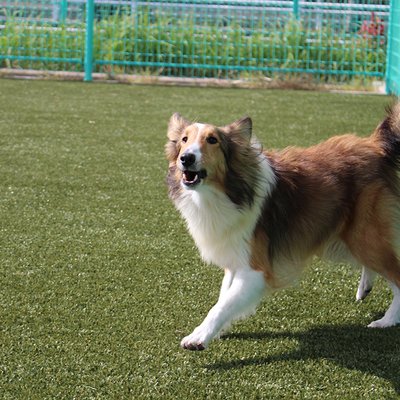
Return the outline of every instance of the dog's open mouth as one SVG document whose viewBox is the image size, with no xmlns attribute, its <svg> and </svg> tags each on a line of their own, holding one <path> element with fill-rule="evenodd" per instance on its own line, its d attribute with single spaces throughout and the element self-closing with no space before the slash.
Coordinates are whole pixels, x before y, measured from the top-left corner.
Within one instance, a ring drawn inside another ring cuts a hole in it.
<svg viewBox="0 0 400 400">
<path fill-rule="evenodd" d="M 188 170 L 184 170 L 183 173 L 182 181 L 184 185 L 189 186 L 194 186 L 201 182 L 201 180 L 207 176 L 207 174 L 205 170 L 195 171 Z"/>
</svg>

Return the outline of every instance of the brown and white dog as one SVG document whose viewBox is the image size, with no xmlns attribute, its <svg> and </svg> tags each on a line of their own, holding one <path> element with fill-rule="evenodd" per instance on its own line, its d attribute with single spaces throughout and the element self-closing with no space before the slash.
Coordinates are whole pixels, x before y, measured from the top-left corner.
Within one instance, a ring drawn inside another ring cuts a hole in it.
<svg viewBox="0 0 400 400">
<path fill-rule="evenodd" d="M 335 137 L 309 148 L 290 148 L 280 151 L 263 151 L 259 143 L 252 136 L 252 123 L 250 118 L 244 118 L 224 127 L 189 122 L 177 113 L 169 121 L 166 155 L 169 162 L 168 184 L 170 197 L 184 218 L 204 261 L 223 267 L 225 272 L 218 301 L 200 325 L 180 343 L 184 349 L 202 350 L 233 321 L 253 312 L 265 293 L 286 286 L 296 279 L 309 258 L 315 254 L 335 261 L 344 260 L 364 267 L 357 293 L 357 300 L 365 298 L 371 289 L 376 272 L 387 279 L 393 291 L 393 301 L 383 318 L 371 323 L 369 327 L 388 327 L 400 323 L 400 262 L 398 253 L 400 216 L 400 103 L 389 110 L 387 116 L 370 137 L 362 138 L 349 134 Z"/>
</svg>

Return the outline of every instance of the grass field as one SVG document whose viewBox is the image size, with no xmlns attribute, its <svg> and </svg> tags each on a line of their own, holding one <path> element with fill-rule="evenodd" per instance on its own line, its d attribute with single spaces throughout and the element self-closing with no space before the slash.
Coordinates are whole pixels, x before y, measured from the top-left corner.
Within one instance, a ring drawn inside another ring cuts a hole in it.
<svg viewBox="0 0 400 400">
<path fill-rule="evenodd" d="M 309 145 L 336 133 L 351 131 L 367 134 L 377 125 L 390 99 L 383 96 L 363 96 L 310 92 L 178 88 L 0 80 L 0 399 L 359 399 L 400 399 L 400 329 L 372 330 L 364 327 L 385 311 L 391 299 L 390 293 L 380 280 L 372 294 L 361 305 L 354 301 L 359 274 L 343 265 L 326 265 L 316 259 L 298 287 L 278 293 L 264 302 L 255 316 L 236 325 L 228 336 L 201 353 L 186 352 L 179 348 L 180 339 L 198 324 L 217 297 L 222 272 L 202 263 L 184 225 L 168 199 L 165 184 L 166 164 L 163 153 L 167 121 L 175 110 L 190 118 L 224 125 L 247 113 L 253 117 L 255 131 L 266 147 L 278 148 L 288 145 Z"/>
</svg>

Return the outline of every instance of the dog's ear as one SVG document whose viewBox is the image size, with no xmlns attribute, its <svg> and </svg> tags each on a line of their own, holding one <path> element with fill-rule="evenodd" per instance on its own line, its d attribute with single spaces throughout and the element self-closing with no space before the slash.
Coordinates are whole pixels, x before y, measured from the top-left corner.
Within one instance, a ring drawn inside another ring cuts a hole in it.
<svg viewBox="0 0 400 400">
<path fill-rule="evenodd" d="M 165 151 L 167 159 L 171 162 L 175 160 L 179 153 L 179 139 L 183 131 L 186 127 L 190 125 L 190 122 L 184 118 L 178 113 L 174 113 L 171 117 L 169 122 L 168 127 L 167 135 L 169 139 L 165 147 Z"/>
<path fill-rule="evenodd" d="M 190 125 L 190 122 L 184 118 L 178 113 L 174 113 L 171 117 L 168 126 L 168 131 L 167 135 L 170 141 L 177 141 L 186 127 Z"/>
<path fill-rule="evenodd" d="M 250 117 L 246 116 L 224 127 L 223 130 L 227 132 L 229 134 L 233 134 L 238 135 L 242 138 L 248 141 L 250 141 L 252 133 L 252 121 Z"/>
</svg>

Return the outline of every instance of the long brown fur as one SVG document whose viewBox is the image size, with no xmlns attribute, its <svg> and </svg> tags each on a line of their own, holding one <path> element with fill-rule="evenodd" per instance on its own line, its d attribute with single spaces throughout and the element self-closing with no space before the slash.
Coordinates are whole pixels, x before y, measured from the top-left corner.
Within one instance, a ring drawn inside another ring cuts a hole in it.
<svg viewBox="0 0 400 400">
<path fill-rule="evenodd" d="M 303 267 L 310 256 L 317 254 L 330 256 L 333 251 L 373 269 L 400 286 L 400 267 L 396 246 L 397 237 L 396 228 L 399 224 L 400 184 L 398 174 L 400 155 L 400 104 L 388 110 L 387 116 L 370 137 L 363 138 L 350 134 L 333 137 L 324 142 L 308 148 L 289 147 L 281 151 L 264 151 L 276 177 L 276 184 L 265 202 L 251 240 L 251 265 L 254 269 L 264 271 L 265 278 L 271 287 L 285 286 Z M 207 133 L 218 136 L 221 156 L 218 162 L 214 161 L 217 171 L 209 177 L 209 183 L 224 191 L 233 203 L 240 207 L 252 206 L 258 181 L 257 171 L 258 167 L 257 154 L 260 150 L 251 144 L 251 119 L 244 118 L 229 125 L 219 128 L 209 125 Z M 184 145 L 181 141 L 183 133 L 190 136 L 192 123 L 175 113 L 170 120 L 166 153 L 169 164 L 168 180 L 171 199 L 178 199 L 183 189 L 180 184 L 181 171 L 177 169 L 175 161 L 184 150 Z M 207 146 L 204 150 L 205 158 L 218 159 L 215 155 L 207 156 Z"/>
<path fill-rule="evenodd" d="M 274 287 L 285 283 L 285 276 L 278 276 L 280 265 L 285 264 L 301 269 L 308 257 L 314 254 L 326 254 L 328 246 L 338 244 L 344 251 L 348 251 L 357 262 L 374 270 L 400 286 L 400 266 L 396 246 L 397 234 L 395 229 L 399 226 L 400 184 L 397 169 L 400 151 L 400 106 L 396 105 L 388 114 L 385 120 L 369 138 L 362 138 L 352 135 L 336 136 L 320 144 L 307 148 L 288 148 L 279 152 L 265 152 L 277 175 L 277 185 L 266 202 L 252 239 L 252 268 L 264 270 L 266 279 Z M 296 271 L 285 271 L 285 275 L 296 274 Z"/>
<path fill-rule="evenodd" d="M 286 286 L 296 279 L 311 256 L 318 255 L 335 261 L 342 260 L 364 266 L 356 297 L 359 301 L 365 299 L 372 287 L 375 271 L 387 279 L 393 291 L 393 301 L 382 318 L 371 323 L 368 327 L 381 328 L 400 324 L 400 264 L 399 257 L 400 231 L 400 103 L 389 110 L 385 119 L 368 138 L 361 138 L 351 134 L 333 137 L 325 142 L 306 148 L 289 147 L 281 151 L 262 151 L 259 143 L 251 138 L 252 123 L 248 116 L 224 127 L 190 122 L 175 113 L 170 120 L 166 153 L 169 164 L 168 180 L 170 197 L 184 218 L 203 259 L 224 268 L 225 275 L 217 303 L 209 312 L 203 322 L 181 341 L 182 348 L 201 351 L 233 321 L 252 312 L 266 292 Z"/>
</svg>

